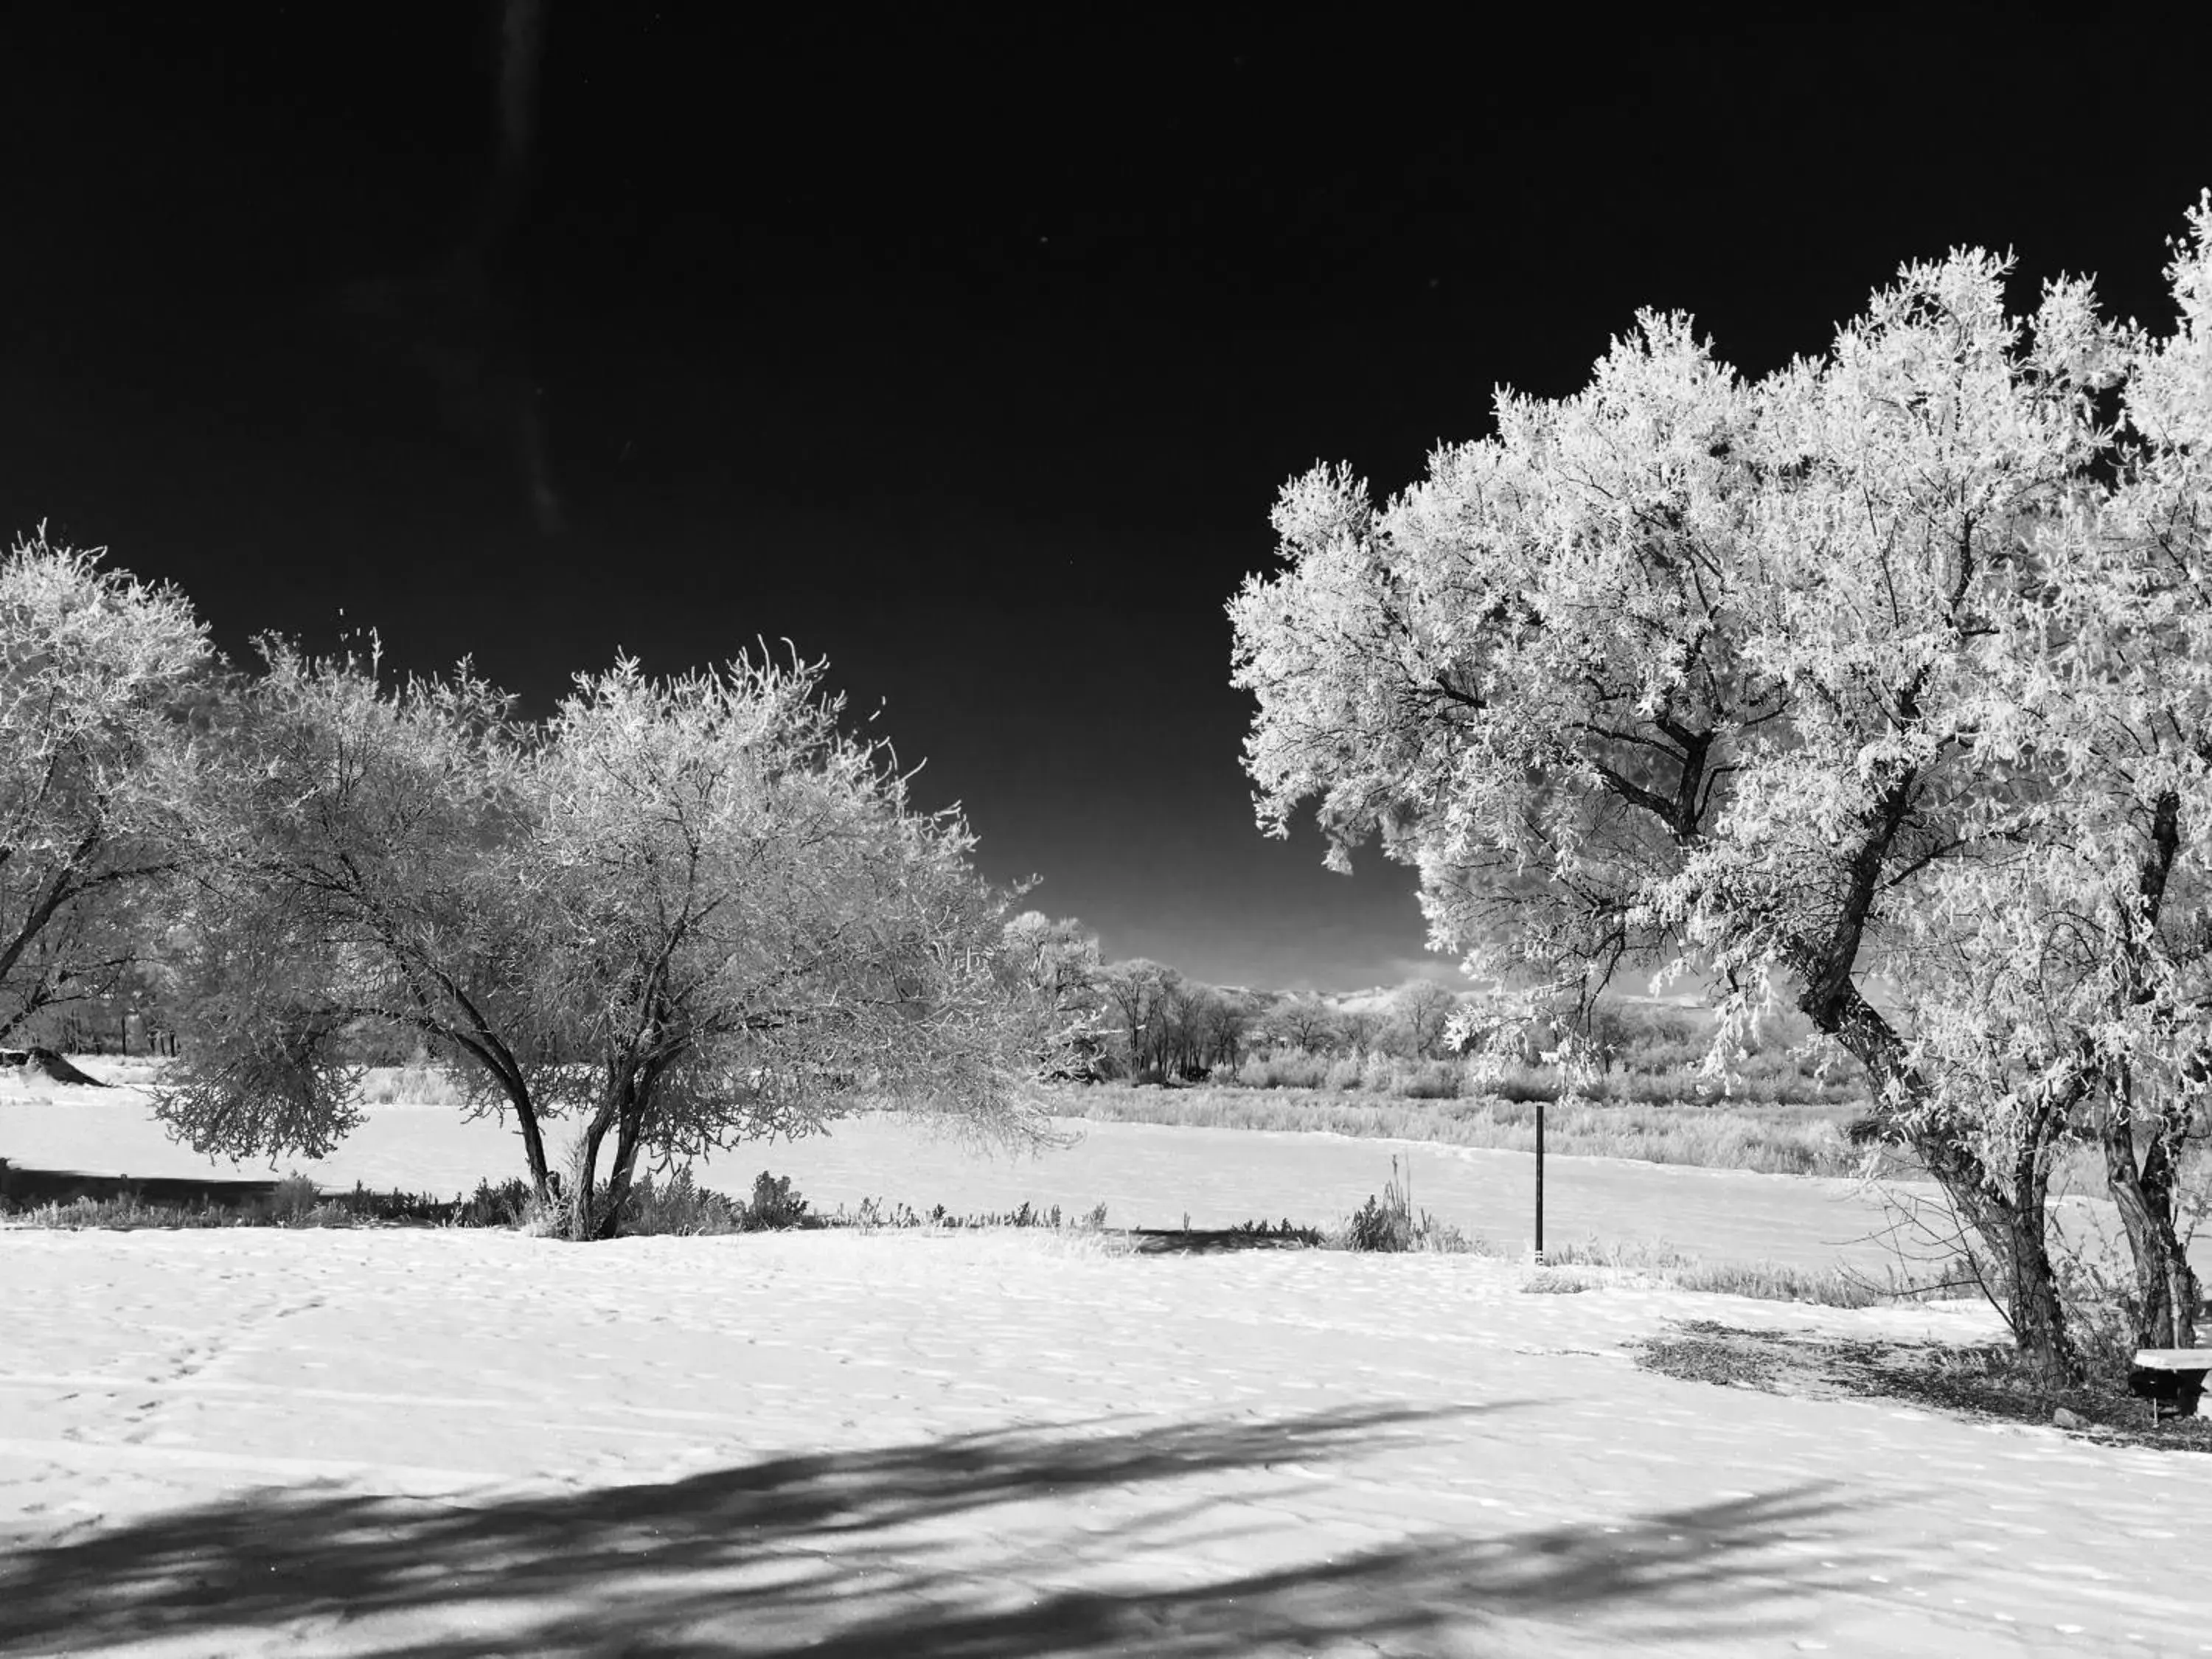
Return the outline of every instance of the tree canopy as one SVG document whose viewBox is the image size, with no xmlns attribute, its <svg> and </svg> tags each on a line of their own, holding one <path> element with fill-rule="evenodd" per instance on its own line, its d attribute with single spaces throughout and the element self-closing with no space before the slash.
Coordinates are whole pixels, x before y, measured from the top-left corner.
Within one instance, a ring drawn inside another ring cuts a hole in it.
<svg viewBox="0 0 2212 1659">
<path fill-rule="evenodd" d="M 50 544 L 43 533 L 17 542 L 0 562 L 0 1038 L 10 1036 L 40 1012 L 109 992 L 141 961 L 154 921 L 146 902 L 176 865 L 179 838 L 190 817 L 199 713 L 215 689 L 217 658 L 191 604 L 179 592 L 101 566 L 102 554 Z"/>
<path fill-rule="evenodd" d="M 199 1150 L 238 1155 L 325 1148 L 357 1122 L 360 1042 L 378 1030 L 413 1037 L 468 1081 L 473 1108 L 514 1113 L 540 1198 L 560 1187 L 544 1142 L 547 1124 L 566 1118 L 576 1133 L 562 1198 L 576 1237 L 616 1231 L 640 1158 L 688 1159 L 747 1139 L 805 1133 L 867 1104 L 930 1113 L 995 1138 L 1036 1139 L 1045 1122 L 1021 1082 L 1044 1024 L 1006 957 L 1006 902 L 971 866 L 972 836 L 957 812 L 917 812 L 884 747 L 842 732 L 842 703 L 820 695 L 823 665 L 740 659 L 720 670 L 655 680 L 630 659 L 585 677 L 547 722 L 514 724 L 504 697 L 470 672 L 385 684 L 374 660 L 312 660 L 275 647 L 249 697 L 252 762 L 212 785 L 196 858 L 197 901 L 179 923 L 173 970 L 190 1042 L 161 1096 L 160 1112 Z"/>
<path fill-rule="evenodd" d="M 269 641 L 264 672 L 241 689 L 236 745 L 203 777 L 188 884 L 165 952 L 172 1016 L 187 1042 L 156 1098 L 159 1114 L 199 1152 L 242 1157 L 324 1153 L 361 1121 L 355 1103 L 363 1038 L 391 1033 L 453 1065 L 477 1108 L 514 1111 L 533 1186 L 544 1192 L 549 1173 L 542 1121 L 569 1056 L 528 981 L 544 933 L 520 878 L 532 810 L 525 769 L 526 732 L 507 721 L 508 699 L 465 668 L 450 677 L 383 683 L 376 659 L 313 659 Z"/>
<path fill-rule="evenodd" d="M 618 1210 L 641 1152 L 690 1158 L 739 1140 L 805 1132 L 866 1101 L 942 1112 L 988 1132 L 1023 1139 L 1042 1133 L 1043 1115 L 1018 1085 L 1035 1034 L 1028 1004 L 1015 994 L 1004 955 L 1005 898 L 978 878 L 969 861 L 974 838 L 959 814 L 916 812 L 885 748 L 840 732 L 841 702 L 820 696 L 821 665 L 737 660 L 723 670 L 654 681 L 628 659 L 604 674 L 583 678 L 550 724 L 526 769 L 536 809 L 523 869 L 549 927 L 534 1000 L 556 1013 L 571 1051 L 592 1060 L 589 1085 L 578 1084 L 580 1184 L 587 1191 L 603 1137 L 615 1136 L 607 1203 Z"/>
<path fill-rule="evenodd" d="M 1312 800 L 1335 865 L 1369 836 L 1419 870 L 1432 941 L 1481 974 L 1594 992 L 1625 964 L 1691 972 L 1715 985 L 1737 1031 L 1782 993 L 1869 1068 L 1893 1131 L 1910 1141 L 2001 1264 L 2022 1343 L 2058 1364 L 2069 1353 L 2042 1241 L 2052 1140 L 2091 1095 L 2123 1117 L 2127 1079 L 2202 1073 L 2174 996 L 2140 1000 L 2154 961 L 2144 893 L 2194 893 L 2206 837 L 2199 687 L 2205 672 L 2204 310 L 2210 209 L 2169 270 L 2182 325 L 2165 340 L 2101 318 L 2087 282 L 2054 283 L 2026 317 L 2006 311 L 2008 261 L 1975 250 L 1905 267 L 1824 353 L 1749 383 L 1719 362 L 1686 316 L 1643 313 L 1571 398 L 1498 397 L 1494 436 L 1437 449 L 1424 480 L 1379 507 L 1348 468 L 1321 468 L 1286 485 L 1274 510 L 1284 568 L 1249 580 L 1232 602 L 1235 682 L 1259 702 L 1244 756 L 1270 832 Z M 2052 928 L 2069 906 L 2109 920 L 2067 933 L 2080 957 L 2053 981 Z M 2130 1006 L 2125 1061 L 2097 1032 Z"/>
</svg>

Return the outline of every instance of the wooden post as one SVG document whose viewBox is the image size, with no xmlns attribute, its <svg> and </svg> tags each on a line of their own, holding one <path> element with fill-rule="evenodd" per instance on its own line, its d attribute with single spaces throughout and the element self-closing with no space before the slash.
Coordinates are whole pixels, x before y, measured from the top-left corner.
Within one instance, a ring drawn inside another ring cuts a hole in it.
<svg viewBox="0 0 2212 1659">
<path fill-rule="evenodd" d="M 1545 1103 L 1540 1099 L 1535 1103 L 1535 1185 L 1534 1205 L 1534 1253 L 1539 1263 L 1542 1261 L 1544 1252 L 1544 1200 Z"/>
</svg>

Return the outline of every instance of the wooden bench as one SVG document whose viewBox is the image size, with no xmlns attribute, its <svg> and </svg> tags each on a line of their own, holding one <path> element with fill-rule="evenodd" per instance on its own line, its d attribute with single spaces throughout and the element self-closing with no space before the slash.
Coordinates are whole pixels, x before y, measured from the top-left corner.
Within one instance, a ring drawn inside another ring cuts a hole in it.
<svg viewBox="0 0 2212 1659">
<path fill-rule="evenodd" d="M 2196 1392 L 2202 1393 L 2207 1373 L 2212 1371 L 2212 1347 L 2136 1351 L 2133 1361 L 2137 1370 L 2163 1372 L 2173 1375 L 2177 1378 L 2176 1393 L 2187 1389 L 2193 1382 Z M 2154 1426 L 2159 1419 L 2160 1395 L 2145 1393 Z"/>
</svg>

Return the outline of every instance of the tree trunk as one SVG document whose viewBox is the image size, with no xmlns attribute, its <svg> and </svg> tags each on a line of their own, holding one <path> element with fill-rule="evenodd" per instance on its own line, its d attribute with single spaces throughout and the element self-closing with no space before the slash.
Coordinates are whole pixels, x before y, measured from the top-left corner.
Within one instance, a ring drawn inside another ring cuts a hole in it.
<svg viewBox="0 0 2212 1659">
<path fill-rule="evenodd" d="M 2098 1127 L 2105 1157 L 2108 1188 L 2118 1206 L 2130 1249 L 2136 1279 L 2135 1334 L 2137 1346 L 2193 1346 L 2200 1289 L 2174 1225 L 2174 1192 L 2179 1173 L 2174 1152 L 2176 1136 L 2185 1127 L 2164 1109 L 2138 1114 L 2131 1072 L 2122 1068 L 2106 1097 Z M 2156 798 L 2135 884 L 2142 909 L 2126 934 L 2124 990 L 2131 1001 L 2140 1004 L 2150 995 L 2147 988 L 2163 902 L 2181 845 L 2181 805 L 2179 792 L 2168 789 Z M 2152 1127 L 2152 1138 L 2138 1163 L 2134 1127 L 2139 1115 Z"/>
<path fill-rule="evenodd" d="M 662 1055 L 630 1064 L 617 1083 L 610 1082 L 609 1098 L 616 1103 L 617 1148 L 609 1178 L 606 1206 L 594 1237 L 609 1240 L 619 1235 L 632 1191 L 636 1160 L 646 1139 L 644 1132 L 657 1098 L 659 1083 L 668 1065 L 667 1056 Z"/>
<path fill-rule="evenodd" d="M 596 1237 L 595 1194 L 597 1158 L 601 1144 L 612 1120 L 611 1103 L 605 1103 L 585 1127 L 580 1149 L 580 1157 L 571 1190 L 566 1194 L 569 1238 L 574 1242 L 587 1242 Z"/>
<path fill-rule="evenodd" d="M 2040 1146 L 2032 1143 L 2022 1149 L 2013 1173 L 2012 1194 L 1984 1193 L 1989 1215 L 1982 1228 L 1985 1241 L 1995 1232 L 2002 1245 L 1999 1257 L 2006 1279 L 2007 1309 L 2019 1351 L 2045 1382 L 2054 1384 L 2076 1377 L 2080 1370 L 2048 1250 L 2048 1166 Z"/>
<path fill-rule="evenodd" d="M 2076 1377 L 2081 1365 L 2070 1336 L 2048 1254 L 2044 1206 L 2039 1203 L 2028 1207 L 2013 1206 L 2008 1212 L 2008 1302 L 2017 1347 L 2028 1364 L 2048 1383 L 2057 1384 Z"/>
<path fill-rule="evenodd" d="M 550 1198 L 549 1170 L 542 1127 L 527 1091 L 510 1087 L 510 1100 L 515 1109 L 519 1128 L 524 1145 L 526 1162 L 533 1190 L 541 1205 Z"/>
<path fill-rule="evenodd" d="M 2075 1375 L 2079 1369 L 2048 1252 L 2045 1153 L 2060 1118 L 2047 1112 L 2033 1127 L 2013 1171 L 2013 1194 L 2002 1192 L 1981 1159 L 1937 1127 L 1914 1123 L 1904 1127 L 1904 1138 L 1990 1253 L 1996 1263 L 2008 1322 L 2020 1352 L 2034 1371 L 2051 1382 Z M 1903 1045 L 1887 1022 L 1844 977 L 1808 990 L 1799 1004 L 1820 1030 L 1838 1041 L 1865 1068 L 1875 1086 L 1877 1115 L 1892 1083 L 1902 1089 L 1909 1101 L 1924 1097 L 1924 1085 L 1905 1062 Z"/>
<path fill-rule="evenodd" d="M 620 1119 L 615 1157 L 610 1170 L 605 1212 L 600 1219 L 595 1237 L 609 1240 L 619 1236 L 633 1188 L 635 1167 L 641 1143 L 641 1113 L 635 1109 L 623 1111 Z"/>
<path fill-rule="evenodd" d="M 1908 1135 L 1908 1140 L 1990 1253 L 1997 1268 L 2006 1316 L 2022 1358 L 2036 1373 L 2052 1384 L 2078 1376 L 2080 1367 L 2058 1291 L 2048 1247 L 2047 1175 L 2040 1136 L 2022 1150 L 2013 1173 L 2011 1194 L 1995 1188 L 1984 1174 L 1979 1161 L 1935 1133 Z"/>
<path fill-rule="evenodd" d="M 2175 1167 L 2164 1122 L 2157 1123 L 2150 1143 L 2138 1161 L 2133 1123 L 2126 1113 L 2107 1110 L 2100 1126 L 2109 1192 L 2115 1201 L 2130 1244 L 2135 1275 L 2134 1338 L 2136 1346 L 2164 1348 L 2194 1346 L 2200 1288 L 2173 1223 Z"/>
</svg>

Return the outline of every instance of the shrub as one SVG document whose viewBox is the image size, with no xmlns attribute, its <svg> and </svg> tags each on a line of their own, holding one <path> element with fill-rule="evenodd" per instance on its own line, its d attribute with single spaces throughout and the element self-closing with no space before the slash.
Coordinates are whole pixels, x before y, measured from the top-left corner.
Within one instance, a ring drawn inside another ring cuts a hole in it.
<svg viewBox="0 0 2212 1659">
<path fill-rule="evenodd" d="M 320 1205 L 320 1194 L 315 1182 L 295 1170 L 276 1182 L 265 1203 L 267 1215 L 281 1224 L 297 1225 L 306 1221 Z"/>
<path fill-rule="evenodd" d="M 690 1170 L 685 1166 L 657 1187 L 649 1175 L 635 1182 L 631 1190 L 623 1231 L 635 1235 L 678 1236 L 718 1235 L 746 1230 L 746 1209 L 724 1194 L 696 1187 Z"/>
<path fill-rule="evenodd" d="M 1353 1215 L 1346 1227 L 1346 1247 L 1356 1251 L 1400 1253 L 1413 1249 L 1415 1231 L 1410 1203 L 1409 1184 L 1401 1188 L 1397 1178 L 1397 1159 L 1392 1158 L 1393 1173 L 1380 1202 L 1370 1194 L 1362 1208 Z"/>
<path fill-rule="evenodd" d="M 1106 1230 L 1108 1206 L 1103 1201 L 1078 1217 L 1066 1217 L 1058 1204 L 1042 1210 L 1026 1200 L 1013 1212 L 956 1214 L 939 1203 L 925 1213 L 902 1201 L 886 1209 L 879 1198 L 867 1197 L 850 1210 L 842 1206 L 829 1218 L 810 1218 L 809 1224 L 863 1228 L 974 1230 L 1000 1228 L 1064 1230 L 1082 1232 L 1099 1232 Z"/>
<path fill-rule="evenodd" d="M 740 1209 L 740 1224 L 745 1231 L 773 1231 L 791 1229 L 817 1224 L 806 1200 L 792 1190 L 790 1176 L 775 1177 L 764 1170 L 757 1179 L 750 1203 Z"/>
<path fill-rule="evenodd" d="M 793 1189 L 790 1176 L 777 1177 L 764 1170 L 756 1179 L 750 1200 L 740 1200 L 698 1185 L 688 1165 L 657 1184 L 649 1175 L 636 1181 L 631 1188 L 623 1230 L 629 1234 L 663 1236 L 707 1236 L 749 1231 L 791 1230 L 823 1224 L 805 1199 Z"/>
<path fill-rule="evenodd" d="M 529 1217 L 535 1203 L 535 1193 L 526 1182 L 514 1177 L 495 1188 L 481 1176 L 476 1192 L 466 1199 L 456 1200 L 450 1215 L 449 1224 L 472 1228 L 520 1226 Z"/>
<path fill-rule="evenodd" d="M 1455 1099 L 1461 1097 L 1465 1073 L 1462 1066 L 1454 1062 L 1431 1060 L 1400 1068 L 1394 1079 L 1394 1092 L 1408 1099 Z"/>
<path fill-rule="evenodd" d="M 1432 1212 L 1423 1210 L 1413 1224 L 1414 1247 L 1422 1252 L 1492 1256 L 1507 1253 L 1480 1235 L 1469 1236 L 1455 1225 L 1442 1220 Z"/>
<path fill-rule="evenodd" d="M 1234 1080 L 1238 1086 L 1260 1089 L 1281 1088 L 1317 1089 L 1327 1085 L 1331 1067 L 1328 1058 L 1297 1049 L 1278 1049 L 1266 1054 L 1248 1056 L 1234 1073 Z"/>
<path fill-rule="evenodd" d="M 1317 1246 L 1324 1243 L 1322 1232 L 1317 1228 L 1295 1224 L 1286 1217 L 1276 1222 L 1249 1220 L 1237 1224 L 1228 1231 L 1236 1235 L 1261 1239 L 1282 1240 L 1309 1246 Z"/>
<path fill-rule="evenodd" d="M 1347 1224 L 1346 1246 L 1355 1251 L 1378 1252 L 1403 1252 L 1412 1249 L 1411 1219 L 1403 1211 L 1382 1204 L 1371 1194 Z"/>
<path fill-rule="evenodd" d="M 1560 1089 L 1557 1071 L 1551 1068 L 1523 1067 L 1510 1070 L 1490 1083 L 1486 1091 L 1506 1102 L 1514 1103 L 1551 1103 L 1558 1099 Z"/>
</svg>

